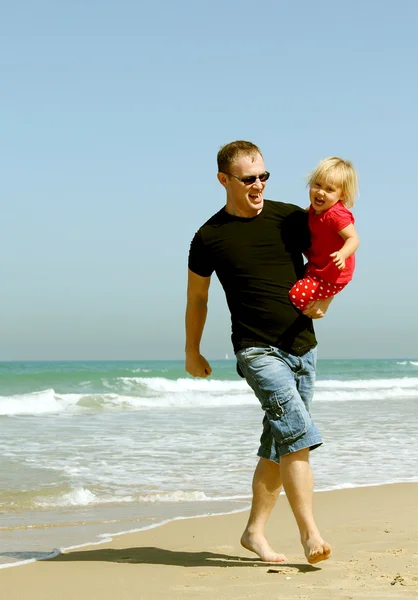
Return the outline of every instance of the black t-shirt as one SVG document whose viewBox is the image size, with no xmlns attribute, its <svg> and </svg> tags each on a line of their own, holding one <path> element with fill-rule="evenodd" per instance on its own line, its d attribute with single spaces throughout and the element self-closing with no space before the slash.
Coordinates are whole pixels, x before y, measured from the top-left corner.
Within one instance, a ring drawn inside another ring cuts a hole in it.
<svg viewBox="0 0 418 600">
<path fill-rule="evenodd" d="M 232 343 L 235 351 L 252 346 L 275 346 L 295 355 L 302 355 L 316 345 L 316 341 L 312 321 L 300 313 L 289 300 L 288 294 L 295 281 L 303 276 L 304 266 L 302 254 L 310 245 L 307 212 L 294 205 L 265 200 L 262 211 L 254 218 L 243 218 L 230 215 L 223 208 L 205 223 L 196 233 L 191 243 L 189 255 L 189 270 L 203 277 L 209 277 L 215 271 L 225 292 L 232 323 Z"/>
</svg>

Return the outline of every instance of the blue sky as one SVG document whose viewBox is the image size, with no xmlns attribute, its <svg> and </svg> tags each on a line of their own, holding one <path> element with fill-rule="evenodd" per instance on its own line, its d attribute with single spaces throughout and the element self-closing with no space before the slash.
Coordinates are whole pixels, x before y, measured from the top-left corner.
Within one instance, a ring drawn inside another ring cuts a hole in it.
<svg viewBox="0 0 418 600">
<path fill-rule="evenodd" d="M 182 359 L 188 245 L 196 229 L 225 203 L 223 191 L 216 178 L 216 155 L 220 146 L 235 139 L 248 139 L 260 146 L 271 175 L 265 197 L 307 207 L 306 175 L 324 156 L 339 155 L 352 160 L 359 170 L 360 196 L 354 210 L 361 243 L 354 280 L 334 301 L 325 319 L 316 323 L 320 357 L 418 357 L 417 205 L 418 5 L 414 0 L 355 0 L 349 3 L 302 0 L 195 2 L 187 0 L 154 2 L 73 0 L 69 2 L 17 0 L 3 7 L 0 27 L 1 63 L 0 91 L 2 156 L 1 281 L 0 360 L 43 359 Z M 232 355 L 229 318 L 221 289 L 214 279 L 211 288 L 208 320 L 201 349 L 211 359 Z"/>
</svg>

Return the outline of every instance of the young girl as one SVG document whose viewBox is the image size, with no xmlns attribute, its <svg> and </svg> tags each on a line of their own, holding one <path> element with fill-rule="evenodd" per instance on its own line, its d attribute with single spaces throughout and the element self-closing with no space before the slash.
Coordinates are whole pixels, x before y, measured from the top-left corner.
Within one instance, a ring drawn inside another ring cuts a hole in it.
<svg viewBox="0 0 418 600">
<path fill-rule="evenodd" d="M 308 180 L 310 203 L 308 220 L 311 236 L 311 246 L 307 253 L 308 262 L 304 278 L 296 282 L 289 294 L 290 301 L 301 311 L 305 310 L 308 303 L 314 300 L 328 298 L 340 292 L 352 278 L 355 266 L 355 252 L 359 244 L 359 239 L 354 226 L 354 217 L 349 209 L 353 206 L 358 187 L 357 174 L 351 163 L 338 157 L 330 157 L 321 161 Z"/>
</svg>

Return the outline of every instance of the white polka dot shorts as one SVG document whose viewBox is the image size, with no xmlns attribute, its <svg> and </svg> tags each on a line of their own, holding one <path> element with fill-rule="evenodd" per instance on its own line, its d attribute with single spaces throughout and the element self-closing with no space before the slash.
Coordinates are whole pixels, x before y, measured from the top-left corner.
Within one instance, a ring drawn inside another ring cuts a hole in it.
<svg viewBox="0 0 418 600">
<path fill-rule="evenodd" d="M 289 293 L 290 300 L 296 307 L 302 311 L 306 308 L 307 304 L 315 300 L 330 298 L 338 293 L 347 285 L 346 283 L 340 284 L 328 283 L 314 275 L 309 275 L 295 283 Z"/>
</svg>

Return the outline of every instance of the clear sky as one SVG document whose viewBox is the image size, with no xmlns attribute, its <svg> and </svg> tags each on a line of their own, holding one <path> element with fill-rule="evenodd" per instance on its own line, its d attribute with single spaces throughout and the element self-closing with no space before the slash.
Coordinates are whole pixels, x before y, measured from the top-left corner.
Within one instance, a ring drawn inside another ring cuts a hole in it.
<svg viewBox="0 0 418 600">
<path fill-rule="evenodd" d="M 0 360 L 47 359 L 182 359 L 188 246 L 196 229 L 225 203 L 224 191 L 216 179 L 216 155 L 221 145 L 236 139 L 250 140 L 261 147 L 270 176 L 265 197 L 307 207 L 306 175 L 324 156 L 339 155 L 352 160 L 359 170 L 360 196 L 353 211 L 361 241 L 354 280 L 334 301 L 326 317 L 316 324 L 321 357 L 418 357 L 417 279 L 418 165 L 418 1 L 360 0 L 341 2 L 322 0 L 219 1 L 163 0 L 147 3 L 135 0 L 74 0 L 70 2 L 18 0 L 3 5 L 0 27 L 1 189 L 1 277 Z M 229 317 L 220 285 L 213 278 L 202 351 L 210 359 L 232 356 Z"/>
</svg>

